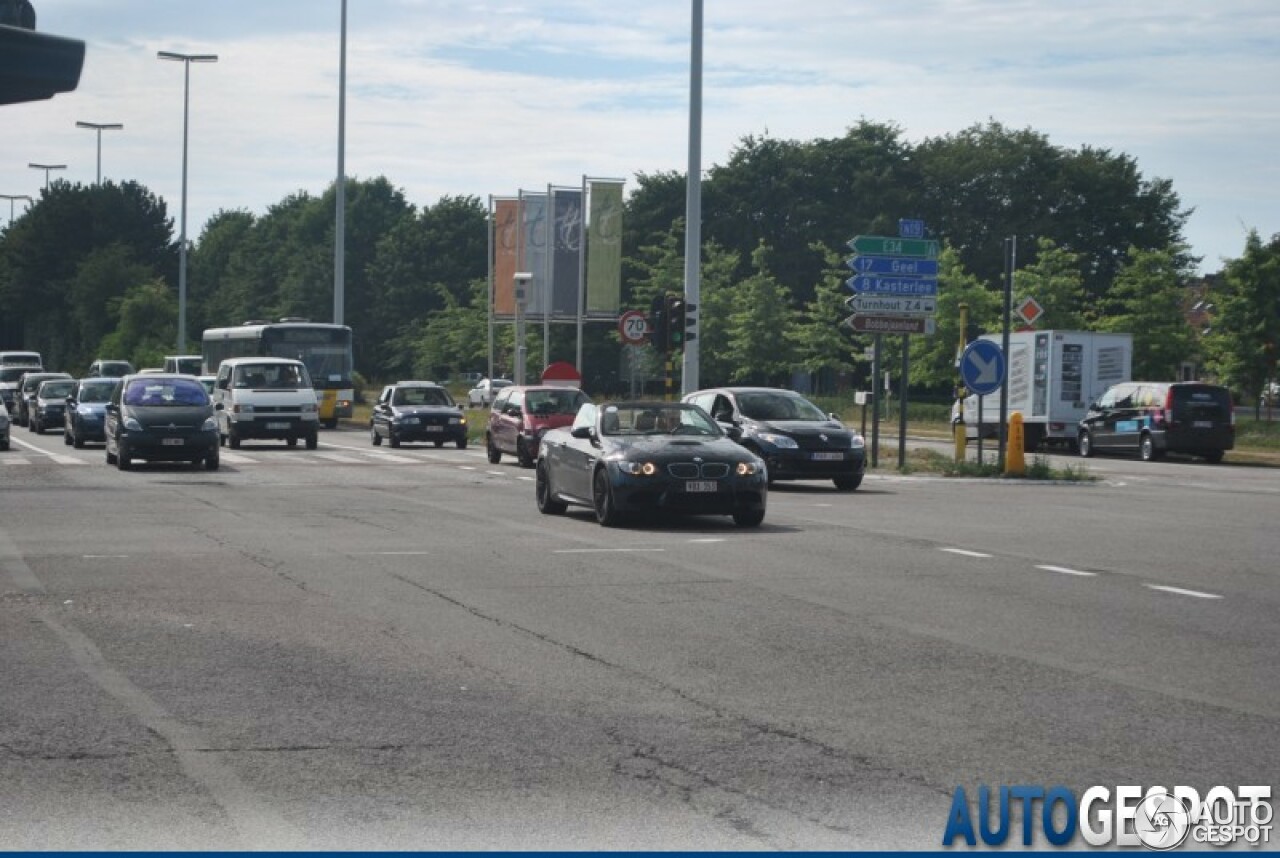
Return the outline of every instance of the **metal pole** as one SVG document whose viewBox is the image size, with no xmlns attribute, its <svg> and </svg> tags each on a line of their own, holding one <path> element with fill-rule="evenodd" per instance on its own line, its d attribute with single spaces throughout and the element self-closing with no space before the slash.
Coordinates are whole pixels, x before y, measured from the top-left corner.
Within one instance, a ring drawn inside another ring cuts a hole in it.
<svg viewBox="0 0 1280 858">
<path fill-rule="evenodd" d="M 333 312 L 334 324 L 344 324 L 345 284 L 345 120 L 346 82 L 347 2 L 342 0 L 341 5 L 339 92 L 338 141 L 338 157 L 335 199 L 334 296 Z"/>
<path fill-rule="evenodd" d="M 585 308 L 585 275 L 587 231 L 587 216 L 588 186 L 587 177 L 584 173 L 582 179 L 580 211 L 581 224 L 579 236 L 579 246 L 578 291 L 576 307 L 577 327 L 575 366 L 579 374 L 585 382 L 585 374 L 583 364 L 584 318 Z"/>
<path fill-rule="evenodd" d="M 179 354 L 186 354 L 186 300 L 187 260 L 187 199 L 188 177 L 189 102 L 189 79 L 190 61 L 185 61 L 184 66 L 184 104 L 181 203 L 179 293 L 179 308 L 177 350 Z"/>
<path fill-rule="evenodd" d="M 217 62 L 217 55 L 192 55 L 161 51 L 157 55 L 159 59 L 181 61 L 184 65 L 184 104 L 180 233 L 178 326 L 177 347 L 179 353 L 186 353 L 187 255 L 187 212 L 189 121 L 189 81 L 190 63 L 195 62 Z"/>
<path fill-rule="evenodd" d="M 97 138 L 97 168 L 96 183 L 101 185 L 101 175 L 102 132 L 105 130 L 121 130 L 124 128 L 123 124 L 117 123 L 97 123 L 81 121 L 76 121 L 76 127 L 95 130 Z"/>
<path fill-rule="evenodd" d="M 880 376 L 882 340 L 882 334 L 878 333 L 874 337 L 872 368 L 872 427 L 871 450 L 871 465 L 873 469 L 878 466 L 878 457 L 881 391 Z"/>
<path fill-rule="evenodd" d="M 700 382 L 700 342 L 698 321 L 701 311 L 700 288 L 701 212 L 701 153 L 703 36 L 703 0 L 692 0 L 690 83 L 690 109 L 687 174 L 685 267 L 684 272 L 684 293 L 687 325 L 683 337 L 682 379 L 681 392 L 687 394 L 698 390 Z"/>
<path fill-rule="evenodd" d="M 544 350 L 542 366 L 544 370 L 550 363 L 550 321 L 554 294 L 552 278 L 555 247 L 555 239 L 554 222 L 556 213 L 553 186 L 548 182 L 544 210 L 544 246 L 545 250 L 543 280 L 544 284 L 543 321 L 543 342 Z"/>
<path fill-rule="evenodd" d="M 901 361 L 899 426 L 898 453 L 899 470 L 903 470 L 906 465 L 906 450 L 907 416 L 909 365 L 909 336 L 904 334 L 902 338 L 902 344 L 903 352 Z"/>
<path fill-rule="evenodd" d="M 1005 239 L 1005 277 L 1003 297 L 1002 348 L 1007 368 L 1010 344 L 1011 304 L 1013 271 L 1016 264 L 1016 236 Z M 998 459 L 999 470 L 1003 473 L 1006 459 L 1008 408 L 1008 375 L 1000 388 L 1000 417 Z"/>
<path fill-rule="evenodd" d="M 492 379 L 494 375 L 494 363 L 495 341 L 494 331 L 495 271 L 495 261 L 496 235 L 497 226 L 493 195 L 489 195 L 489 219 L 487 240 L 488 246 L 487 262 L 488 268 L 487 327 L 488 360 L 486 377 Z"/>
</svg>

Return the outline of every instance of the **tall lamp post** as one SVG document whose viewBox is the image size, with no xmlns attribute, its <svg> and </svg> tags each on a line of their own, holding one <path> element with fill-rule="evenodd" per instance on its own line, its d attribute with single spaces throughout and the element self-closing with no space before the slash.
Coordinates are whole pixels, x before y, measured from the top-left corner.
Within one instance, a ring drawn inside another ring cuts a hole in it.
<svg viewBox="0 0 1280 858">
<path fill-rule="evenodd" d="M 105 124 L 77 121 L 75 127 L 93 129 L 97 131 L 97 173 L 96 184 L 101 184 L 101 173 L 102 131 L 107 130 L 121 130 L 124 128 L 123 124 L 117 123 L 111 123 Z"/>
<path fill-rule="evenodd" d="M 45 170 L 45 189 L 47 192 L 49 185 L 49 175 L 52 170 L 62 170 L 68 167 L 64 164 L 51 164 L 29 163 L 28 167 L 35 169 Z"/>
<path fill-rule="evenodd" d="M 0 199 L 6 199 L 10 201 L 10 214 L 9 225 L 12 225 L 14 218 L 14 204 L 16 200 L 25 200 L 29 205 L 32 201 L 32 198 L 27 195 L 16 195 L 0 194 Z"/>
<path fill-rule="evenodd" d="M 163 60 L 180 61 L 184 63 L 184 110 L 180 233 L 179 288 L 179 312 L 177 350 L 181 354 L 186 352 L 186 280 L 187 258 L 187 188 L 189 121 L 189 71 L 191 62 L 216 62 L 219 58 L 213 54 L 186 54 L 164 51 L 159 51 L 157 57 Z"/>
</svg>

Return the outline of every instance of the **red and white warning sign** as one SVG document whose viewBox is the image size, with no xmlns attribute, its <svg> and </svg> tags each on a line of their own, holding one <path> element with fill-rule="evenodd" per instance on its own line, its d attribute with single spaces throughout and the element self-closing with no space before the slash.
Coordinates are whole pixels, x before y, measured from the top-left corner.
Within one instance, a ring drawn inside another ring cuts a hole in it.
<svg viewBox="0 0 1280 858">
<path fill-rule="evenodd" d="M 1044 311 L 1043 307 L 1031 297 L 1026 297 L 1015 309 L 1015 313 L 1024 321 L 1028 324 L 1033 324 L 1043 315 Z"/>
</svg>

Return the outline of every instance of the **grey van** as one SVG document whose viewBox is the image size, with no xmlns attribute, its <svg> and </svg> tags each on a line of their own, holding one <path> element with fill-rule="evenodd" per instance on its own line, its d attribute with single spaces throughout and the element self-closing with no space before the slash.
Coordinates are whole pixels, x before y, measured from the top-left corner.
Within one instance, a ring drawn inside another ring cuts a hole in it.
<svg viewBox="0 0 1280 858">
<path fill-rule="evenodd" d="M 1169 453 L 1195 455 L 1217 464 L 1234 445 L 1234 411 L 1229 391 L 1223 386 L 1199 382 L 1127 382 L 1109 387 L 1098 400 L 1091 404 L 1086 415 L 1079 423 L 1077 439 L 1080 455 L 1087 457 L 1100 450 L 1134 451 L 1145 461 L 1158 459 Z"/>
</svg>

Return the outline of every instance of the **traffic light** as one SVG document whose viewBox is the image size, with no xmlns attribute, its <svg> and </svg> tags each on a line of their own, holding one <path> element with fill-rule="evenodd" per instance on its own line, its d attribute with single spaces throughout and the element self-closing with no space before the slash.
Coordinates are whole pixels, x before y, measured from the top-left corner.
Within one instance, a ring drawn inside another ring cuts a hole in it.
<svg viewBox="0 0 1280 858">
<path fill-rule="evenodd" d="M 686 336 L 686 320 L 685 313 L 686 305 L 683 296 L 669 292 L 666 296 L 667 322 L 667 341 L 671 350 L 678 350 L 683 348 Z"/>
<path fill-rule="evenodd" d="M 655 296 L 651 302 L 649 318 L 649 334 L 651 344 L 661 352 L 666 352 L 668 348 L 668 295 L 663 293 Z"/>
</svg>

